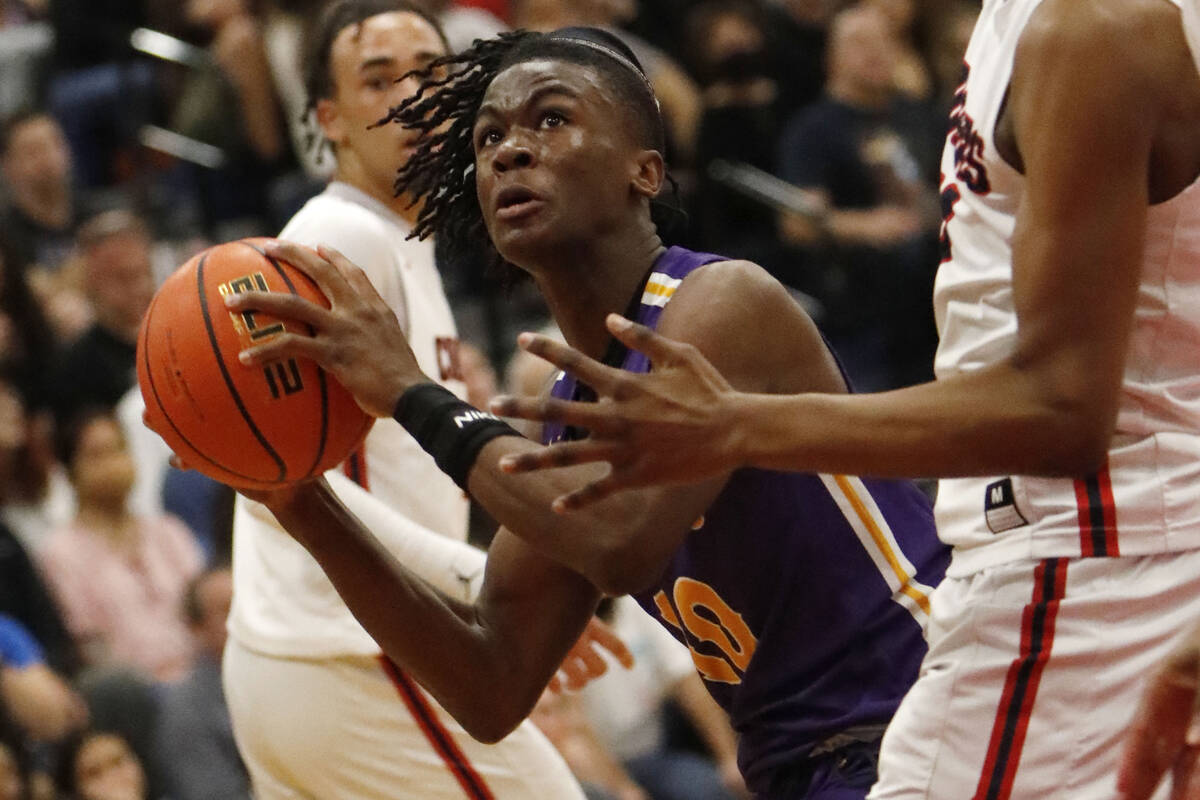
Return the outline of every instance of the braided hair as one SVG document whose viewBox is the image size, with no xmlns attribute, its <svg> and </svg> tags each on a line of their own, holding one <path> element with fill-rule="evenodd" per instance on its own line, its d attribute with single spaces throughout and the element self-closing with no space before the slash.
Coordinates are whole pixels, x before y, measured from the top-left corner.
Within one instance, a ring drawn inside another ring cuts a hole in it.
<svg viewBox="0 0 1200 800">
<path fill-rule="evenodd" d="M 496 39 L 476 40 L 472 47 L 460 53 L 438 59 L 416 74 L 423 79 L 420 90 L 389 113 L 379 124 L 395 122 L 423 133 L 416 150 L 398 172 L 395 186 L 397 194 L 407 194 L 420 209 L 411 237 L 423 238 L 434 234 L 450 259 L 470 260 L 485 251 L 494 265 L 502 263 L 487 234 L 475 187 L 474 123 L 486 92 L 493 80 L 508 67 L 527 61 L 541 59 L 561 60 L 594 68 L 618 96 L 643 147 L 664 151 L 665 135 L 657 101 L 635 55 L 615 36 L 594 28 L 568 28 L 548 34 L 519 31 L 500 34 Z"/>
</svg>

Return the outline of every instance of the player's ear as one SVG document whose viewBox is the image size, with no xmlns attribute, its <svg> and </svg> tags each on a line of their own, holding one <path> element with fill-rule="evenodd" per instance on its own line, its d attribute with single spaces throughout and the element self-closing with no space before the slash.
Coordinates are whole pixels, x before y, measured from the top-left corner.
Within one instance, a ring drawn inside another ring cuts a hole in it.
<svg viewBox="0 0 1200 800">
<path fill-rule="evenodd" d="M 637 194 L 650 198 L 656 197 L 661 190 L 665 177 L 665 164 L 662 154 L 655 150 L 642 150 L 638 154 L 634 163 L 635 170 L 632 180 L 632 187 Z"/>
<path fill-rule="evenodd" d="M 344 137 L 345 131 L 344 126 L 337 103 L 331 99 L 325 98 L 318 101 L 315 107 L 316 120 L 326 139 L 335 144 L 339 143 Z"/>
</svg>

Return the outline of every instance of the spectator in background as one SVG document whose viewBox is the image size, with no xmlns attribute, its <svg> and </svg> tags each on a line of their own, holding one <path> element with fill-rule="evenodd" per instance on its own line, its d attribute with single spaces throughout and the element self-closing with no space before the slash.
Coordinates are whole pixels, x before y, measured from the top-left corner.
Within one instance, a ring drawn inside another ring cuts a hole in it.
<svg viewBox="0 0 1200 800">
<path fill-rule="evenodd" d="M 87 724 L 88 715 L 84 702 L 68 683 L 46 664 L 41 648 L 30 632 L 18 621 L 0 612 L 0 706 L 17 728 L 33 741 L 58 741 Z"/>
<path fill-rule="evenodd" d="M 698 173 L 691 241 L 697 248 L 758 262 L 782 280 L 791 284 L 780 260 L 777 232 L 771 213 L 758 202 L 748 199 L 712 179 L 708 169 L 714 160 L 744 163 L 765 171 L 773 171 L 779 128 L 777 105 L 780 86 L 770 60 L 764 17 L 759 6 L 745 0 L 709 0 L 694 7 L 689 13 L 684 26 L 691 67 L 702 88 L 703 108 L 699 124 L 696 160 Z"/>
<path fill-rule="evenodd" d="M 39 110 L 22 110 L 7 118 L 0 126 L 0 172 L 3 176 L 9 206 L 0 218 L 0 237 L 5 243 L 13 260 L 12 268 L 23 271 L 35 267 L 54 272 L 61 266 L 71 252 L 81 213 L 80 203 L 72 186 L 72 154 L 60 124 L 46 112 Z"/>
<path fill-rule="evenodd" d="M 71 740 L 61 755 L 57 784 L 58 791 L 69 800 L 151 800 L 144 768 L 138 756 L 124 737 L 119 733 L 103 730 L 90 730 Z"/>
<path fill-rule="evenodd" d="M 129 666 L 160 682 L 178 680 L 192 664 L 191 640 L 178 612 L 187 582 L 202 568 L 202 555 L 190 532 L 173 517 L 139 518 L 128 511 L 127 502 L 135 471 L 119 427 L 109 412 L 84 411 L 58 431 L 59 458 L 67 467 L 79 503 L 74 522 L 52 533 L 39 554 L 43 571 L 63 609 L 67 624 L 82 649 L 87 666 Z"/>
<path fill-rule="evenodd" d="M 120 210 L 106 212 L 90 220 L 80 228 L 78 239 L 85 290 L 96 320 L 82 335 L 68 346 L 55 368 L 51 380 L 51 404 L 59 421 L 68 419 L 85 406 L 112 408 L 135 382 L 136 339 L 141 320 L 155 289 L 152 273 L 150 231 L 142 219 L 129 211 Z"/>
<path fill-rule="evenodd" d="M 171 128 L 222 150 L 227 162 L 219 168 L 194 169 L 207 224 L 219 241 L 274 230 L 282 220 L 272 210 L 271 186 L 277 178 L 295 165 L 264 39 L 263 0 L 188 0 L 185 7 L 188 21 L 202 31 L 214 66 L 192 72 L 172 110 Z"/>
<path fill-rule="evenodd" d="M 0 800 L 29 800 L 28 781 L 28 762 L 19 739 L 11 735 L 0 736 Z"/>
<path fill-rule="evenodd" d="M 232 597 L 232 578 L 228 567 L 216 567 L 199 575 L 188 584 L 182 606 L 183 615 L 197 645 L 196 664 L 188 677 L 168 689 L 161 711 L 158 734 L 159 750 L 167 773 L 172 800 L 247 800 L 251 797 L 249 777 L 236 747 L 232 726 L 221 683 L 221 660 L 226 638 L 226 624 Z"/>
<path fill-rule="evenodd" d="M 769 18 L 768 30 L 775 74 L 788 78 L 781 82 L 779 103 L 781 118 L 785 119 L 806 106 L 820 99 L 825 81 L 825 55 L 828 26 L 834 14 L 843 4 L 842 0 L 769 0 L 764 4 Z"/>
<path fill-rule="evenodd" d="M 896 44 L 895 63 L 893 74 L 893 85 L 900 94 L 914 102 L 926 102 L 931 99 L 934 89 L 932 74 L 914 40 L 916 19 L 918 10 L 916 0 L 864 0 L 863 5 L 879 11 L 884 17 L 891 30 Z"/>
<path fill-rule="evenodd" d="M 33 3 L 16 0 L 0 0 L 0 73 L 6 77 L 0 84 L 0 116 L 6 116 L 35 103 L 53 46 L 53 31 L 48 23 L 40 19 L 48 2 L 43 0 Z"/>
<path fill-rule="evenodd" d="M 49 530 L 70 520 L 75 512 L 74 495 L 64 471 L 54 458 L 52 439 L 53 424 L 48 412 L 29 412 L 17 386 L 0 376 L 0 518 L 26 549 L 33 550 L 38 547 Z M 5 584 L 0 580 L 0 595 Z"/>
<path fill-rule="evenodd" d="M 828 54 L 828 82 L 824 99 L 799 113 L 786 127 L 781 143 L 781 177 L 814 193 L 829 210 L 823 220 L 785 213 L 780 222 L 782 237 L 806 251 L 823 272 L 817 284 L 805 287 L 827 306 L 826 332 L 859 390 L 875 391 L 913 383 L 932 377 L 932 353 L 936 344 L 930 299 L 937 261 L 935 236 L 939 218 L 936 188 L 932 181 L 932 153 L 924 113 L 897 96 L 893 82 L 897 42 L 885 18 L 873 8 L 855 7 L 839 14 L 831 26 Z"/>
<path fill-rule="evenodd" d="M 47 367 L 54 361 L 56 348 L 55 336 L 39 301 L 30 288 L 25 271 L 17 268 L 17 263 L 0 232 L 0 371 L 9 377 L 30 405 L 35 408 L 44 408 L 48 402 L 46 381 Z"/>
</svg>

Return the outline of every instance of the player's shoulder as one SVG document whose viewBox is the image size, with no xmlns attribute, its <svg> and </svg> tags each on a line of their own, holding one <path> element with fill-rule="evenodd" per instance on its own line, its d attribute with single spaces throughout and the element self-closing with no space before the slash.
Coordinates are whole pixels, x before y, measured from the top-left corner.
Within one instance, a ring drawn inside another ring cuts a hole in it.
<svg viewBox="0 0 1200 800">
<path fill-rule="evenodd" d="M 1165 0 L 1043 0 L 1031 16 L 1021 35 L 1017 52 L 1018 63 L 1023 60 L 1039 60 L 1058 68 L 1074 67 L 1082 72 L 1102 68 L 1124 71 L 1133 82 L 1141 78 L 1154 78 L 1171 54 L 1169 44 L 1182 39 L 1179 6 Z M 1147 47 L 1146 42 L 1156 42 L 1154 47 Z"/>
<path fill-rule="evenodd" d="M 761 266 L 749 261 L 733 259 L 709 263 L 690 272 L 679 285 L 660 319 L 658 329 L 663 335 L 693 344 L 733 380 L 735 375 L 742 375 L 741 388 L 754 391 L 818 389 L 838 392 L 842 385 L 825 343 L 812 319 L 787 288 Z"/>
<path fill-rule="evenodd" d="M 389 240 L 403 233 L 394 223 L 366 206 L 328 188 L 320 194 L 310 199 L 291 219 L 280 234 L 280 238 L 309 243 L 325 243 L 341 250 L 341 244 L 358 242 L 365 238 L 375 242 Z"/>
</svg>

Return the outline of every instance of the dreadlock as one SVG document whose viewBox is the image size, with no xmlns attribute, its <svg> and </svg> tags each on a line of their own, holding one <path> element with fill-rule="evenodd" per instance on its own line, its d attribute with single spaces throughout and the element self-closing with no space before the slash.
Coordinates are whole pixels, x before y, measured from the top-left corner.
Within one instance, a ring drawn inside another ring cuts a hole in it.
<svg viewBox="0 0 1200 800">
<path fill-rule="evenodd" d="M 486 252 L 494 265 L 502 262 L 487 234 L 475 187 L 473 127 L 487 89 L 498 73 L 520 62 L 541 58 L 552 58 L 594 67 L 620 96 L 643 145 L 663 152 L 665 137 L 656 99 L 633 53 L 611 35 L 603 34 L 604 46 L 599 49 L 575 39 L 517 30 L 488 40 L 476 40 L 472 47 L 460 53 L 440 58 L 416 74 L 424 80 L 418 92 L 393 109 L 379 124 L 395 122 L 423 133 L 416 150 L 398 172 L 395 186 L 397 194 L 406 194 L 421 206 L 411 237 L 435 236 L 450 258 L 471 260 Z M 589 36 L 603 33 L 589 30 Z"/>
</svg>

